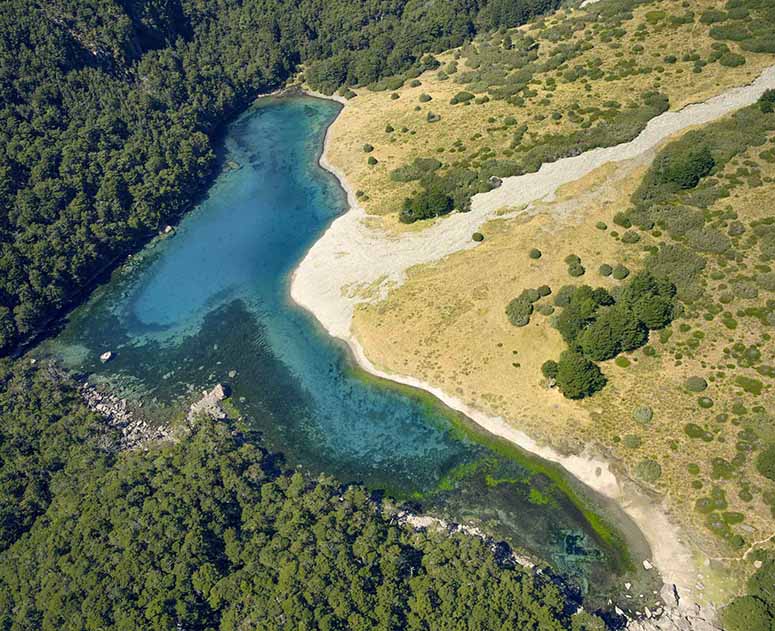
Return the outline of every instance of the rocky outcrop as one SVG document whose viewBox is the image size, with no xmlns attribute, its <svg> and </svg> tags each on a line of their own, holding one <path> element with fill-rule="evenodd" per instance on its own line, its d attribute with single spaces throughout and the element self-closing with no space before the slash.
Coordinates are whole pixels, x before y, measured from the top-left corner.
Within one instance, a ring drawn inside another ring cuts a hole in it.
<svg viewBox="0 0 775 631">
<path fill-rule="evenodd" d="M 222 420 L 228 417 L 220 403 L 231 395 L 227 385 L 218 384 L 210 391 L 203 391 L 203 395 L 201 399 L 191 405 L 187 418 L 188 424 L 193 424 L 198 416 L 204 415 L 214 419 Z"/>
<path fill-rule="evenodd" d="M 81 393 L 88 408 L 104 417 L 108 426 L 117 430 L 122 434 L 118 442 L 118 450 L 124 450 L 146 448 L 150 443 L 168 440 L 172 440 L 172 433 L 169 427 L 161 425 L 155 426 L 142 419 L 135 416 L 126 400 L 111 394 L 101 392 L 95 386 L 85 382 L 81 387 Z"/>
</svg>

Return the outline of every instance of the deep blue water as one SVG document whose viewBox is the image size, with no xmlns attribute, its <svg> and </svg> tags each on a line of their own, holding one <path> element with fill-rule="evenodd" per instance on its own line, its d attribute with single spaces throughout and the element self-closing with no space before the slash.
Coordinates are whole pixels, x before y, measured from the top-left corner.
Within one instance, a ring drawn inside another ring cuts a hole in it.
<svg viewBox="0 0 775 631">
<path fill-rule="evenodd" d="M 365 378 L 353 366 L 344 347 L 325 334 L 310 315 L 289 302 L 289 274 L 329 222 L 346 207 L 346 199 L 334 178 L 316 165 L 325 130 L 339 109 L 334 103 L 304 97 L 263 100 L 230 125 L 224 140 L 222 170 L 200 206 L 183 219 L 174 236 L 157 241 L 128 263 L 71 315 L 63 332 L 40 349 L 136 400 L 143 399 L 154 414 L 174 415 L 203 389 L 222 381 L 231 385 L 236 405 L 262 433 L 267 446 L 284 454 L 289 464 L 359 482 L 402 498 L 420 501 L 424 507 L 455 519 L 482 519 L 493 532 L 547 560 L 582 585 L 590 578 L 603 593 L 612 580 L 610 551 L 596 540 L 579 512 L 546 476 L 536 473 L 527 463 L 492 450 L 492 443 L 466 421 L 423 396 Z M 106 349 L 115 352 L 115 359 L 104 365 L 97 359 Z"/>
</svg>

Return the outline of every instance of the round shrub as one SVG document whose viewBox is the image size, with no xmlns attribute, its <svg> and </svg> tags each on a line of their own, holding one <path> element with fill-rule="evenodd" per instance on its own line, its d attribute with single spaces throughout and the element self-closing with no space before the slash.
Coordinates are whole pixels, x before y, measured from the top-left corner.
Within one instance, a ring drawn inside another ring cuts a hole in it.
<svg viewBox="0 0 775 631">
<path fill-rule="evenodd" d="M 653 483 L 660 479 L 662 474 L 661 466 L 655 460 L 649 459 L 644 459 L 638 463 L 635 469 L 636 476 L 645 481 Z"/>
<path fill-rule="evenodd" d="M 756 465 L 757 469 L 761 475 L 771 480 L 775 481 L 775 442 L 761 451 L 756 458 Z"/>
<path fill-rule="evenodd" d="M 607 382 L 599 367 L 578 353 L 571 351 L 564 351 L 560 357 L 556 378 L 558 386 L 565 397 L 571 399 L 580 399 L 589 396 L 602 389 Z"/>
<path fill-rule="evenodd" d="M 393 100 L 396 100 L 400 98 L 400 95 L 397 93 L 391 93 L 390 97 L 392 101 Z"/>
<path fill-rule="evenodd" d="M 377 164 L 378 164 L 378 160 L 373 156 L 369 156 L 367 160 L 368 165 L 373 166 Z"/>
<path fill-rule="evenodd" d="M 543 253 L 539 250 L 535 248 L 534 248 L 529 251 L 528 256 L 532 259 L 536 260 L 541 258 L 542 254 Z"/>
<path fill-rule="evenodd" d="M 437 121 L 441 120 L 441 116 L 432 112 L 429 111 L 426 118 L 427 118 L 427 122 L 432 123 L 439 122 Z"/>
<path fill-rule="evenodd" d="M 711 434 L 698 425 L 694 423 L 687 423 L 684 428 L 684 431 L 689 438 L 694 439 L 700 439 L 706 442 L 712 441 L 712 434 Z"/>
<path fill-rule="evenodd" d="M 581 260 L 578 256 L 574 254 L 569 254 L 564 260 L 564 261 L 568 266 L 581 264 Z"/>
<path fill-rule="evenodd" d="M 542 285 L 537 288 L 538 295 L 541 297 L 545 297 L 551 295 L 552 292 L 550 287 L 547 285 Z"/>
<path fill-rule="evenodd" d="M 712 399 L 708 397 L 700 397 L 698 400 L 698 404 L 701 408 L 706 409 L 713 407 L 714 403 Z"/>
<path fill-rule="evenodd" d="M 629 434 L 623 437 L 622 444 L 629 449 L 635 449 L 641 446 L 642 442 L 641 438 L 637 435 L 633 434 Z"/>
<path fill-rule="evenodd" d="M 579 277 L 585 274 L 585 268 L 579 263 L 575 264 L 568 265 L 568 272 L 570 276 L 575 277 Z"/>
<path fill-rule="evenodd" d="M 685 383 L 685 387 L 688 391 L 697 393 L 702 392 L 707 389 L 708 384 L 704 378 L 697 376 L 692 376 L 687 379 Z"/>
<path fill-rule="evenodd" d="M 598 221 L 595 226 L 598 230 L 605 231 L 608 227 L 606 223 L 601 221 Z"/>
<path fill-rule="evenodd" d="M 628 230 L 621 237 L 621 242 L 628 244 L 634 244 L 640 241 L 640 235 L 636 232 Z"/>
<path fill-rule="evenodd" d="M 418 99 L 421 103 L 425 103 L 431 101 L 433 98 L 429 95 L 425 93 L 419 95 Z"/>
<path fill-rule="evenodd" d="M 625 266 L 621 264 L 617 264 L 613 269 L 612 276 L 617 280 L 623 280 L 629 276 L 630 270 Z"/>
<path fill-rule="evenodd" d="M 483 234 L 479 232 L 475 232 L 472 236 L 472 240 L 476 242 L 481 242 L 485 239 Z"/>
<path fill-rule="evenodd" d="M 461 103 L 465 103 L 473 99 L 474 99 L 475 95 L 469 92 L 463 91 L 453 96 L 449 103 L 453 105 Z"/>
<path fill-rule="evenodd" d="M 610 265 L 606 264 L 602 264 L 599 268 L 598 272 L 601 276 L 606 277 L 608 277 L 612 275 L 613 269 Z"/>
<path fill-rule="evenodd" d="M 395 131 L 393 127 L 389 124 L 387 124 L 385 128 L 385 132 L 387 133 L 391 133 Z"/>
<path fill-rule="evenodd" d="M 524 292 L 520 296 L 512 300 L 506 307 L 506 314 L 510 322 L 513 326 L 520 327 L 526 326 L 530 321 L 530 317 L 533 312 L 533 305 Z"/>
<path fill-rule="evenodd" d="M 639 406 L 634 410 L 632 415 L 635 421 L 639 423 L 644 425 L 648 424 L 652 421 L 653 417 L 653 411 L 650 407 L 646 406 Z"/>
<path fill-rule="evenodd" d="M 413 79 L 409 84 L 410 87 L 418 87 L 421 85 L 421 81 L 417 79 Z"/>
<path fill-rule="evenodd" d="M 555 309 L 552 305 L 548 304 L 542 304 L 535 309 L 542 315 L 547 317 L 553 315 L 555 311 Z"/>
<path fill-rule="evenodd" d="M 365 153 L 369 153 L 373 151 L 374 151 L 374 147 L 371 144 L 365 143 L 362 148 Z"/>
</svg>

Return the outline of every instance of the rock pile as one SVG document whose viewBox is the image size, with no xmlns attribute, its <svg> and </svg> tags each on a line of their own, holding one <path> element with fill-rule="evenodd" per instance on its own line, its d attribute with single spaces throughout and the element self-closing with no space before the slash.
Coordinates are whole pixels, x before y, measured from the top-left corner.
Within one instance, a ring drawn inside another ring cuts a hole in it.
<svg viewBox="0 0 775 631">
<path fill-rule="evenodd" d="M 120 431 L 122 437 L 119 443 L 119 449 L 124 450 L 142 448 L 148 443 L 173 439 L 169 428 L 165 426 L 152 426 L 144 420 L 135 417 L 128 405 L 126 399 L 122 399 L 114 395 L 100 392 L 96 387 L 86 382 L 81 387 L 82 395 L 87 407 L 101 415 L 105 418 L 107 425 Z"/>
</svg>

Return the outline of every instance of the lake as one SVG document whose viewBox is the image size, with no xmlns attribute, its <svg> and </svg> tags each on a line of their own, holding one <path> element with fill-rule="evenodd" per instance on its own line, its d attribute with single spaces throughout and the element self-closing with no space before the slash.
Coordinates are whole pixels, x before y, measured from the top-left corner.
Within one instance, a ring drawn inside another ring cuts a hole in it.
<svg viewBox="0 0 775 631">
<path fill-rule="evenodd" d="M 38 348 L 39 356 L 51 356 L 143 407 L 137 412 L 164 419 L 175 417 L 205 390 L 222 381 L 232 387 L 232 401 L 259 432 L 268 448 L 282 453 L 288 465 L 334 476 L 345 482 L 359 482 L 421 509 L 454 520 L 475 520 L 496 536 L 543 559 L 597 601 L 619 592 L 627 579 L 649 595 L 659 586 L 638 567 L 649 548 L 621 512 L 590 496 L 552 466 L 536 460 L 502 440 L 488 434 L 426 394 L 372 378 L 356 368 L 345 346 L 327 335 L 310 315 L 289 301 L 289 280 L 293 269 L 330 222 L 346 209 L 346 198 L 334 177 L 317 165 L 326 129 L 340 108 L 334 102 L 298 96 L 262 99 L 227 128 L 223 139 L 220 172 L 198 207 L 184 217 L 173 236 L 156 239 L 94 292 L 88 302 L 71 313 L 61 333 Z M 625 530 L 628 546 L 617 545 L 606 528 L 593 529 L 584 513 L 592 505 Z M 109 349 L 116 357 L 103 365 L 98 356 Z M 626 548 L 635 560 L 625 578 Z"/>
</svg>

